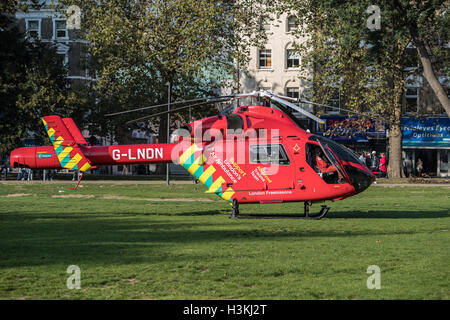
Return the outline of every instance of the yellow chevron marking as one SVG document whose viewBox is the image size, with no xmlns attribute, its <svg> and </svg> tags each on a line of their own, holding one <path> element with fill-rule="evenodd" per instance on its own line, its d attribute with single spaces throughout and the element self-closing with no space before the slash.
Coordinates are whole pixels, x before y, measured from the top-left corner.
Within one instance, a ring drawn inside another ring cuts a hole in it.
<svg viewBox="0 0 450 320">
<path fill-rule="evenodd" d="M 47 125 L 47 122 L 43 119 L 42 119 L 44 126 Z"/>
<path fill-rule="evenodd" d="M 225 200 L 229 201 L 231 198 L 235 193 L 235 192 L 231 187 L 229 188 L 224 192 L 223 191 L 222 198 Z"/>
<path fill-rule="evenodd" d="M 53 128 L 49 128 L 51 129 L 48 129 L 48 134 L 50 138 L 55 132 L 55 130 Z"/>
<path fill-rule="evenodd" d="M 73 149 L 72 147 L 66 147 L 58 156 L 59 161 L 61 162 Z"/>
<path fill-rule="evenodd" d="M 80 162 L 78 161 L 81 161 L 83 159 L 81 155 L 77 153 L 66 165 L 65 167 L 69 169 L 74 169 L 72 168 Z"/>
<path fill-rule="evenodd" d="M 224 184 L 225 182 L 225 181 L 222 176 L 221 176 L 217 178 L 210 187 L 207 193 L 214 193 L 219 189 L 223 182 Z"/>
<path fill-rule="evenodd" d="M 212 165 L 207 168 L 199 178 L 200 182 L 201 181 L 204 185 L 206 181 L 216 170 Z"/>
<path fill-rule="evenodd" d="M 189 168 L 188 170 L 189 174 L 190 172 L 193 176 L 196 171 L 206 160 L 206 159 L 202 153 L 194 162 Z"/>
<path fill-rule="evenodd" d="M 197 148 L 196 144 L 193 144 L 181 155 L 180 160 L 180 164 L 183 165 L 190 156 L 194 153 Z"/>
<path fill-rule="evenodd" d="M 62 137 L 58 137 L 53 144 L 55 149 L 59 147 L 60 147 L 60 146 L 64 140 Z"/>
<path fill-rule="evenodd" d="M 79 170 L 83 172 L 89 169 L 91 166 L 87 161 Z"/>
</svg>

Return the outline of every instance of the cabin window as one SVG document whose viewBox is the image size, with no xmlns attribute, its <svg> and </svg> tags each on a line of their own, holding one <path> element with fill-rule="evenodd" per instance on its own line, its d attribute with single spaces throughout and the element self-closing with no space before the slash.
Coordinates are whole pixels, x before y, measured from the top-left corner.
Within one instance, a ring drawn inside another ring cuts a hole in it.
<svg viewBox="0 0 450 320">
<path fill-rule="evenodd" d="M 284 148 L 282 144 L 269 144 L 265 145 L 250 145 L 250 163 L 271 164 L 289 165 L 290 161 Z"/>
</svg>

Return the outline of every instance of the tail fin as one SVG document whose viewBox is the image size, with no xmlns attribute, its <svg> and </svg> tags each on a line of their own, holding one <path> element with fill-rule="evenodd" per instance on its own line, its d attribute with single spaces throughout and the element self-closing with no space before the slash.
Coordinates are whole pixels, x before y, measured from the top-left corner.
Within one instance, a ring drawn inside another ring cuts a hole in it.
<svg viewBox="0 0 450 320">
<path fill-rule="evenodd" d="M 57 156 L 62 168 L 74 170 L 78 170 L 83 172 L 89 169 L 91 166 L 89 159 L 84 155 L 79 145 L 88 145 L 71 118 L 62 119 L 58 116 L 47 116 L 42 118 L 47 133 L 54 147 Z"/>
</svg>

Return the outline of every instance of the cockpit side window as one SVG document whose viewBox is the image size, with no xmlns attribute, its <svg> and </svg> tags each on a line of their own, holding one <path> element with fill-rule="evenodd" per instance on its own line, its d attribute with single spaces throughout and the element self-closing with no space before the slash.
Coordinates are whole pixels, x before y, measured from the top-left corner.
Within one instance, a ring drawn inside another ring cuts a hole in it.
<svg viewBox="0 0 450 320">
<path fill-rule="evenodd" d="M 350 149 L 331 140 L 322 136 L 314 135 L 313 135 L 309 137 L 309 140 L 314 141 L 320 141 L 323 145 L 327 145 L 340 160 L 347 161 L 355 163 L 360 163 L 358 157 L 353 150 Z"/>
<path fill-rule="evenodd" d="M 323 180 L 328 184 L 334 184 L 345 183 L 345 181 L 341 175 L 336 168 L 331 162 L 329 158 L 325 155 L 321 147 L 318 145 L 310 143 L 306 143 L 306 161 Z"/>
</svg>

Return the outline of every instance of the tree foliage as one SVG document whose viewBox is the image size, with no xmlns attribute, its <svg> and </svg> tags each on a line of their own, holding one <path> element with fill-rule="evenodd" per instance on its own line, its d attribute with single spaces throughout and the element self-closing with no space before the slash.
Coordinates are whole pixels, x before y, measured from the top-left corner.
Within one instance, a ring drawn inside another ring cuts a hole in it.
<svg viewBox="0 0 450 320">
<path fill-rule="evenodd" d="M 63 116 L 69 116 L 79 107 L 83 100 L 68 88 L 68 83 L 65 77 L 67 71 L 55 49 L 49 45 L 36 41 L 31 42 L 26 39 L 24 34 L 20 33 L 11 18 L 4 14 L 0 14 L 0 100 L 2 104 L 0 111 L 0 155 L 6 155 L 12 149 L 21 145 L 24 139 L 34 135 L 38 142 L 45 142 L 40 117 L 49 114 L 59 114 Z"/>
<path fill-rule="evenodd" d="M 82 13 L 81 36 L 89 41 L 90 66 L 98 76 L 94 89 L 100 100 L 90 117 L 99 134 L 112 133 L 118 141 L 128 129 L 124 121 L 144 115 L 138 114 L 105 119 L 104 114 L 167 102 L 168 82 L 172 89 L 172 101 L 197 97 L 211 96 L 223 85 L 232 81 L 235 62 L 240 61 L 242 66 L 247 58 L 246 49 L 250 44 L 259 41 L 257 23 L 258 17 L 263 9 L 262 5 L 257 1 L 160 0 L 147 1 L 135 0 L 94 1 L 63 0 L 63 6 L 78 5 Z M 166 141 L 166 116 L 152 120 L 153 128 L 160 132 L 160 141 Z"/>
</svg>

